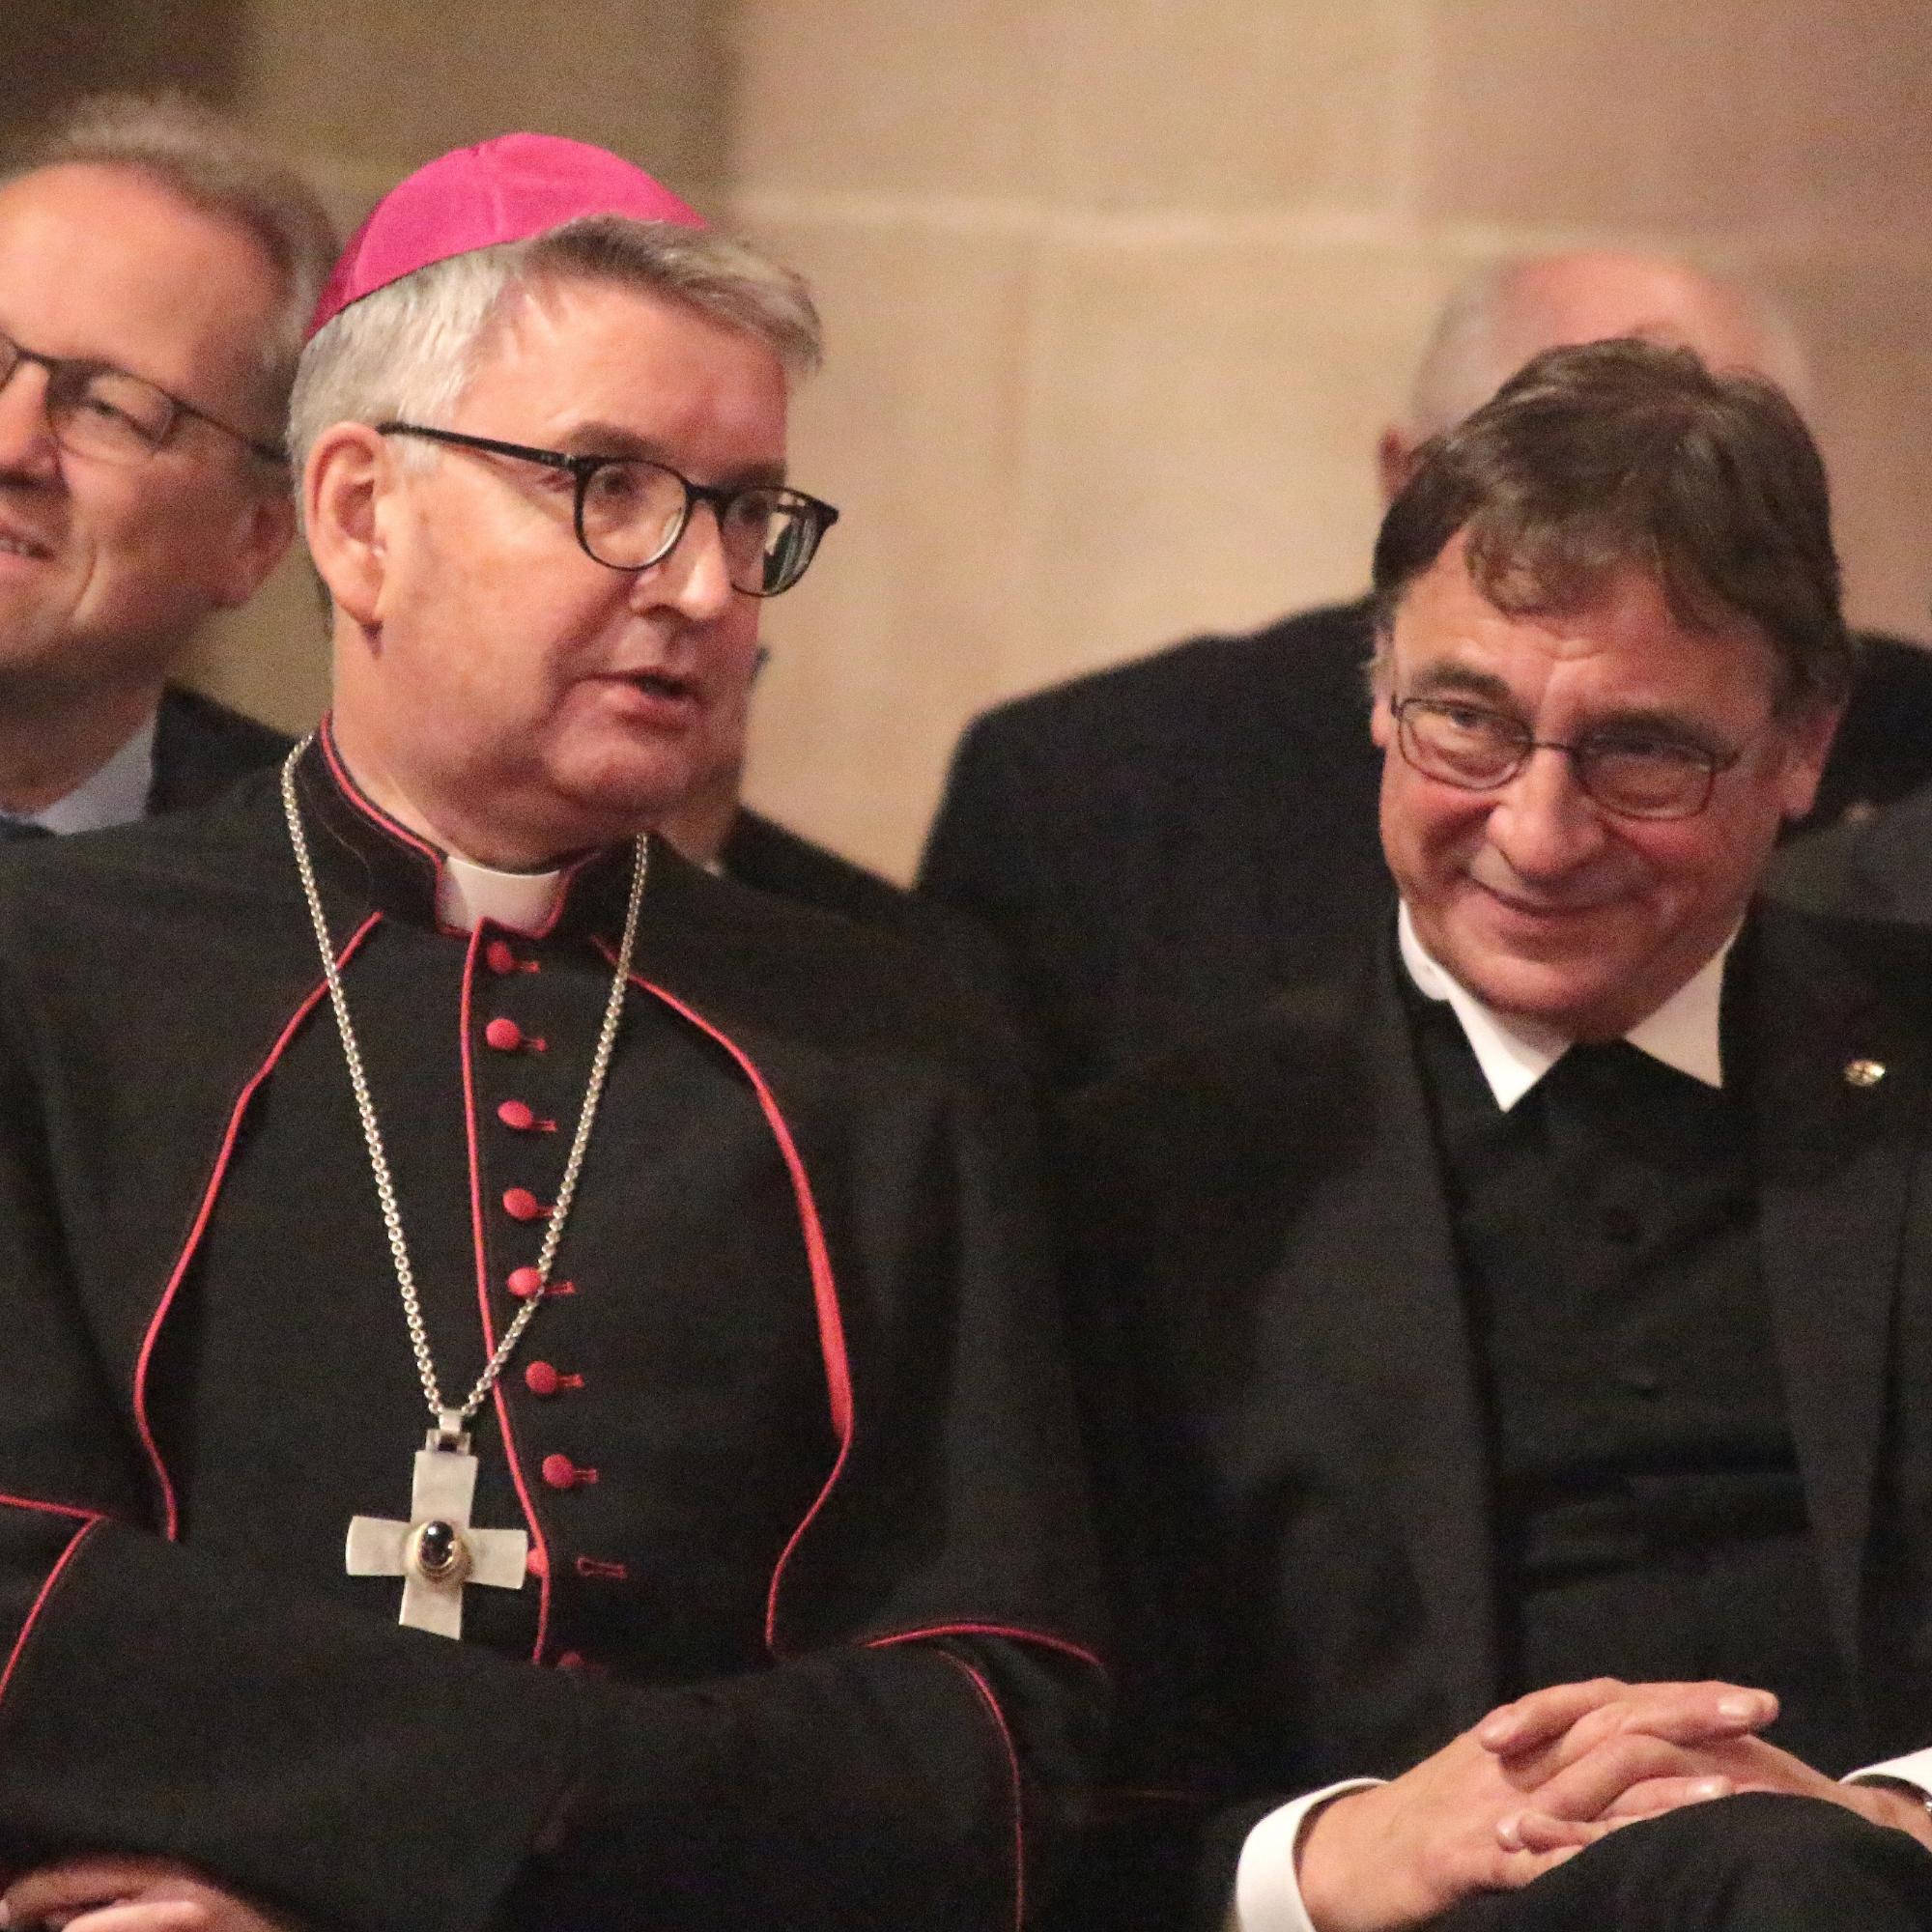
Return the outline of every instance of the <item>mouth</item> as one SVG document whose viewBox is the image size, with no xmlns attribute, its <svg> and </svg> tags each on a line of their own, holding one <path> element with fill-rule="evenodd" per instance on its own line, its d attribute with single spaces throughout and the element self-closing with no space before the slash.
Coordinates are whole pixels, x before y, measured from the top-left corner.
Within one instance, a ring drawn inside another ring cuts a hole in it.
<svg viewBox="0 0 1932 1932">
<path fill-rule="evenodd" d="M 691 680 L 659 670 L 645 670 L 617 674 L 618 681 L 629 684 L 649 696 L 669 701 L 696 699 L 696 688 Z"/>
<path fill-rule="evenodd" d="M 700 687 L 696 679 L 657 668 L 608 671 L 589 680 L 625 715 L 637 723 L 659 727 L 681 726 L 691 722 L 700 709 Z"/>
<path fill-rule="evenodd" d="M 1475 884 L 1491 904 L 1510 919 L 1528 924 L 1553 927 L 1588 920 L 1615 903 L 1615 896 L 1599 894 L 1572 898 L 1543 898 L 1526 896 L 1474 880 Z"/>
<path fill-rule="evenodd" d="M 45 560 L 52 555 L 51 545 L 9 528 L 0 527 L 0 555 L 12 555 L 37 560 Z"/>
</svg>

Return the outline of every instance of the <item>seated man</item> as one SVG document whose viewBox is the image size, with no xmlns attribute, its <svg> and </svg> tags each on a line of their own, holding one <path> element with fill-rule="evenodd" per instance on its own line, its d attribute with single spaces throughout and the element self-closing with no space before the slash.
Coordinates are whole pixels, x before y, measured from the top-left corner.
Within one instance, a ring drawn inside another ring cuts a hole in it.
<svg viewBox="0 0 1932 1932">
<path fill-rule="evenodd" d="M 805 291 L 616 156 L 571 142 L 513 135 L 433 162 L 379 205 L 325 289 L 292 408 L 306 532 L 333 606 L 334 709 L 298 753 L 222 806 L 87 840 L 64 865 L 17 851 L 0 886 L 0 1859 L 27 1868 L 7 1905 L 152 1932 L 186 1902 L 213 1923 L 475 1932 L 484 1927 L 1010 1927 L 1097 1714 L 1080 1489 L 1031 1207 L 1024 1084 L 1000 1031 L 909 949 L 709 876 L 642 835 L 738 726 L 764 599 L 797 582 L 833 513 L 785 480 L 786 392 L 818 345 Z"/>
<path fill-rule="evenodd" d="M 1380 838 L 1398 893 L 1375 948 L 1328 984 L 1283 996 L 1227 1037 L 1099 1089 L 1083 1104 L 1073 1160 L 1086 1317 L 1107 1367 L 1094 1406 L 1118 1562 L 1139 1610 L 1126 1740 L 1134 1787 L 1181 1790 L 1157 1839 L 1208 1923 L 1252 1932 L 1391 1932 L 1398 1927 L 1932 1926 L 1932 1821 L 1920 1791 L 1833 1779 L 1932 1737 L 1926 1632 L 1932 1360 L 1923 1258 L 1932 946 L 1909 930 L 1812 923 L 1752 898 L 1781 824 L 1810 807 L 1852 672 L 1822 465 L 1782 393 L 1749 377 L 1711 375 L 1690 352 L 1619 341 L 1548 353 L 1429 451 L 1390 509 L 1376 551 L 1375 740 L 1381 750 Z M 1885 1767 L 1885 1779 L 1927 1783 L 1923 1758 Z"/>
<path fill-rule="evenodd" d="M 90 100 L 0 168 L 0 838 L 88 830 L 203 801 L 289 749 L 281 734 L 168 680 L 205 616 L 245 604 L 283 553 L 295 527 L 282 444 L 286 404 L 303 328 L 336 247 L 328 221 L 306 185 L 263 157 L 214 115 L 182 99 Z"/>
<path fill-rule="evenodd" d="M 992 708 L 962 737 L 922 867 L 921 892 L 978 920 L 1002 943 L 1043 1073 L 1068 1092 L 1236 1015 L 1275 988 L 1325 978 L 1374 913 L 1384 874 L 1373 821 L 1378 768 L 1366 727 L 1370 610 L 1358 602 L 1297 612 L 1251 635 L 1200 638 Z M 1537 352 L 1626 334 L 1690 347 L 1712 365 L 1767 375 L 1802 404 L 1808 385 L 1803 355 L 1787 321 L 1758 294 L 1668 259 L 1592 250 L 1510 261 L 1480 270 L 1450 297 L 1417 370 L 1405 421 L 1385 431 L 1376 456 L 1385 501 L 1402 487 L 1422 442 L 1454 427 Z M 1900 639 L 1865 636 L 1862 666 L 1807 826 L 1865 811 L 1932 780 L 1932 657 Z"/>
</svg>

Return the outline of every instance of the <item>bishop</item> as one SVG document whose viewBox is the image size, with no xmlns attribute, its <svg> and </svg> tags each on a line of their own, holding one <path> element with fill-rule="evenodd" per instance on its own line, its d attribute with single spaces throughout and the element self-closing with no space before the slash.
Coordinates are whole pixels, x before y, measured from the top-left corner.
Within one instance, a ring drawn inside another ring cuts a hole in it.
<svg viewBox="0 0 1932 1932">
<path fill-rule="evenodd" d="M 204 1899 L 223 1932 L 287 1921 L 405 1932 L 628 1924 L 634 1900 L 661 1932 L 1009 1927 L 1080 1782 L 1100 1706 L 1083 1500 L 1029 1161 L 1029 1092 L 1000 1021 L 954 989 L 944 962 L 701 871 L 650 834 L 692 787 L 740 754 L 762 603 L 799 581 L 835 514 L 788 474 L 786 405 L 819 340 L 805 288 L 615 155 L 554 137 L 509 135 L 432 161 L 379 205 L 325 289 L 303 356 L 289 437 L 306 536 L 331 602 L 332 705 L 298 757 L 211 810 L 0 862 L 0 1844 L 59 1862 L 59 1913 L 143 1895 L 120 1851 Z M 473 1462 L 440 1440 L 419 1452 L 408 1522 L 356 1514 L 396 1490 L 400 1435 L 469 1409 Z M 55 1880 L 31 1870 L 6 1892 L 14 1923 L 46 1915 Z"/>
</svg>

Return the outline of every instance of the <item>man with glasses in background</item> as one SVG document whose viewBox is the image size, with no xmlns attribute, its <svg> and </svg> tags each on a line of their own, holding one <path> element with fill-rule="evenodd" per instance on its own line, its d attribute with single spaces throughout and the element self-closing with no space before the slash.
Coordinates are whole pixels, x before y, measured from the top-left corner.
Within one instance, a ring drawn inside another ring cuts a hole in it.
<svg viewBox="0 0 1932 1932">
<path fill-rule="evenodd" d="M 1547 353 L 1421 455 L 1376 549 L 1373 731 L 1381 753 L 1380 840 L 1398 893 L 1373 954 L 1326 984 L 1283 994 L 1240 1029 L 1091 1094 L 1070 1161 L 1104 1518 L 1137 1639 L 1124 1692 L 1122 1789 L 1169 1795 L 1099 1854 L 1087 1896 L 1108 1892 L 1108 1858 L 1161 1851 L 1169 1890 L 1140 1875 L 1120 1919 L 1159 1924 L 1182 1887 L 1206 1924 L 1260 1932 L 1932 1926 L 1932 1751 L 1927 1653 L 1932 1288 L 1923 1265 L 1929 945 L 1911 931 L 1813 923 L 1752 897 L 1782 823 L 1809 810 L 1853 674 L 1821 462 L 1782 392 L 1750 377 L 1711 375 L 1692 354 L 1627 340 Z"/>
<path fill-rule="evenodd" d="M 168 680 L 204 617 L 246 603 L 285 550 L 294 527 L 281 431 L 303 325 L 336 247 L 327 218 L 305 184 L 258 154 L 216 116 L 182 99 L 87 101 L 0 172 L 0 839 L 87 830 L 202 801 L 287 750 L 286 738 Z"/>
<path fill-rule="evenodd" d="M 647 831 L 739 737 L 763 602 L 796 583 L 837 514 L 786 477 L 787 393 L 818 355 L 817 316 L 797 278 L 723 236 L 631 163 L 573 141 L 514 134 L 433 161 L 380 203 L 325 287 L 291 405 L 305 532 L 333 607 L 333 707 L 311 741 L 219 807 L 91 840 L 66 865 L 14 853 L 0 879 L 0 1855 L 28 1869 L 6 1909 L 140 1932 L 296 1922 L 414 1932 L 514 1926 L 1009 1928 L 1033 1890 L 1098 1708 L 1080 1484 L 1033 1205 L 1026 1085 L 1000 1026 L 911 948 L 707 875 Z"/>
</svg>

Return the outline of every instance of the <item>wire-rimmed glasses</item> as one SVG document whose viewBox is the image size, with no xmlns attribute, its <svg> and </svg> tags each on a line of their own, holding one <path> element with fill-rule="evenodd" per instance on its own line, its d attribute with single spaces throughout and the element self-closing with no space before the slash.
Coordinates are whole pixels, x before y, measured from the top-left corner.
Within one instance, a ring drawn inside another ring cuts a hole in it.
<svg viewBox="0 0 1932 1932">
<path fill-rule="evenodd" d="M 1693 817 L 1708 808 L 1718 776 L 1737 763 L 1745 747 L 1720 752 L 1634 726 L 1607 726 L 1574 742 L 1539 740 L 1520 719 L 1461 699 L 1413 696 L 1391 701 L 1399 749 L 1406 763 L 1433 780 L 1470 791 L 1496 790 L 1514 781 L 1537 749 L 1565 753 L 1583 792 L 1603 810 L 1627 817 L 1662 821 Z"/>
<path fill-rule="evenodd" d="M 32 351 L 0 331 L 0 389 L 4 389 L 23 362 L 47 371 L 44 404 L 48 426 L 57 443 L 72 453 L 123 464 L 142 463 L 169 440 L 182 417 L 203 422 L 239 440 L 250 453 L 277 466 L 286 460 L 281 447 L 259 440 L 141 377 L 97 359 L 55 356 Z"/>
</svg>

